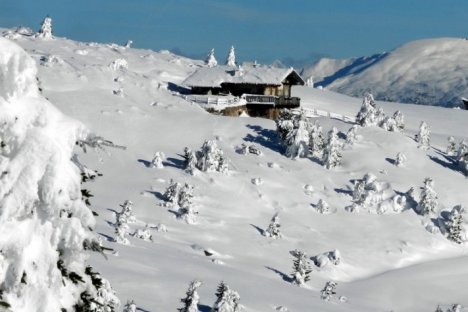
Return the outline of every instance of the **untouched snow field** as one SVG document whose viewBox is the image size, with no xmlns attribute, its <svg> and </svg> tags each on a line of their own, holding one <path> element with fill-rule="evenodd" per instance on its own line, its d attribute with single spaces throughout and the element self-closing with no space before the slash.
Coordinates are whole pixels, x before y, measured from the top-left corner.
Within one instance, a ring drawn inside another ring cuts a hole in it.
<svg viewBox="0 0 468 312">
<path fill-rule="evenodd" d="M 451 107 L 462 107 L 461 97 L 467 97 L 468 83 L 468 63 L 466 55 L 468 54 L 468 40 L 463 38 L 439 38 L 414 41 L 406 44 L 388 53 L 354 59 L 344 60 L 323 59 L 303 70 L 305 78 L 312 76 L 317 85 L 321 85 L 331 90 L 353 96 L 360 97 L 365 91 L 370 90 L 377 99 L 395 102 L 410 103 Z"/>
<path fill-rule="evenodd" d="M 450 209 L 455 205 L 468 203 L 468 180 L 461 172 L 448 166 L 439 151 L 445 151 L 448 135 L 454 136 L 457 142 L 468 137 L 468 111 L 378 102 L 389 115 L 399 108 L 406 117 L 405 133 L 387 132 L 377 127 L 361 128 L 354 146 L 344 148 L 342 166 L 329 171 L 311 159 L 292 160 L 283 156 L 275 132 L 275 122 L 266 119 L 215 116 L 184 100 L 172 90 L 203 63 L 164 52 L 156 52 L 95 43 L 82 43 L 60 38 L 46 40 L 11 34 L 14 41 L 29 53 L 37 63 L 39 84 L 43 95 L 65 114 L 80 121 L 93 132 L 128 149 L 107 149 L 107 153 L 79 153 L 80 160 L 92 169 L 98 170 L 103 176 L 83 185 L 92 192 L 91 209 L 97 212 L 95 232 L 102 238 L 104 246 L 114 249 L 106 259 L 97 253 L 91 255 L 90 263 L 110 281 L 122 303 L 134 299 L 140 311 L 176 311 L 190 281 L 196 278 L 204 282 L 199 289 L 200 311 L 208 312 L 213 304 L 217 285 L 223 280 L 239 293 L 246 311 L 412 311 L 434 311 L 439 304 L 445 308 L 457 302 L 468 308 L 468 247 L 450 242 L 441 234 L 432 234 L 424 228 L 431 221 L 415 213 L 412 209 L 397 213 L 376 214 L 365 211 L 351 213 L 343 209 L 351 203 L 352 179 L 360 179 L 367 173 L 372 173 L 392 190 L 405 193 L 413 186 L 418 197 L 425 177 L 433 177 L 439 198 L 439 210 Z M 229 161 L 229 174 L 197 172 L 193 177 L 182 169 L 184 146 L 197 151 L 206 139 L 215 139 Z M 293 89 L 294 96 L 301 96 L 303 106 L 353 116 L 359 111 L 362 100 L 323 90 L 300 87 Z M 160 203 L 171 178 L 180 183 L 187 182 L 195 186 L 194 205 L 199 212 L 196 224 L 186 224 Z M 296 249 L 304 251 L 311 257 L 336 249 L 341 252 L 342 263 L 321 268 L 312 265 L 311 279 L 306 288 L 290 284 L 293 257 L 289 253 Z M 137 223 L 130 224 L 131 232 L 150 225 L 153 243 L 132 237 L 128 246 L 113 242 L 115 214 L 125 200 L 132 200 Z M 423 119 L 432 129 L 430 151 L 419 150 L 413 137 Z M 279 213 L 283 238 L 274 240 L 261 235 L 274 213 Z M 327 131 L 334 126 L 344 133 L 353 125 L 336 119 L 321 117 L 316 120 Z M 338 282 L 337 293 L 329 303 L 320 299 L 320 291 L 328 280 Z M 263 155 L 241 155 L 235 151 L 244 142 L 252 142 L 261 148 Z M 165 153 L 164 169 L 150 168 L 149 164 L 157 151 Z M 316 212 L 314 207 L 320 199 L 327 201 L 334 213 L 325 215 Z M 396 167 L 391 162 L 400 151 L 409 159 L 405 167 Z M 263 183 L 256 185 L 251 182 L 260 177 Z M 168 231 L 157 231 L 162 223 Z"/>
</svg>

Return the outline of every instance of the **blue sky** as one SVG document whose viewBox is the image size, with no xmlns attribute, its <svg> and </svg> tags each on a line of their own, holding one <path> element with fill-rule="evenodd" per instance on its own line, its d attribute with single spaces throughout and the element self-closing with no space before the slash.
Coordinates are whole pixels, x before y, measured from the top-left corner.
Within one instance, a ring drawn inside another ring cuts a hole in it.
<svg viewBox="0 0 468 312">
<path fill-rule="evenodd" d="M 128 39 L 133 39 L 135 47 L 176 50 L 185 55 L 203 58 L 211 47 L 215 49 L 218 60 L 224 60 L 230 45 L 235 45 L 239 60 L 256 60 L 267 63 L 277 59 L 290 59 L 290 63 L 308 61 L 321 56 L 341 58 L 369 55 L 390 50 L 406 42 L 417 39 L 446 36 L 455 37 L 468 37 L 468 0 L 282 0 L 119 0 L 0 0 L 0 27 L 10 27 L 22 25 L 37 29 L 43 17 L 48 14 L 52 17 L 55 34 L 77 40 L 87 41 L 123 43 Z"/>
</svg>

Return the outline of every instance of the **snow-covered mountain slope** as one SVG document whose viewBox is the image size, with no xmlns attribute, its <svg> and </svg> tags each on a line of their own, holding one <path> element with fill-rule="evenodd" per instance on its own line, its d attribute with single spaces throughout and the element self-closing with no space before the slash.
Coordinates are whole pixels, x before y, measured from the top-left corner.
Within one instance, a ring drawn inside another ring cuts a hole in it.
<svg viewBox="0 0 468 312">
<path fill-rule="evenodd" d="M 468 40 L 460 38 L 438 38 L 411 42 L 400 47 L 391 52 L 368 58 L 341 61 L 333 60 L 324 60 L 304 70 L 305 78 L 312 76 L 317 84 L 334 91 L 353 96 L 361 96 L 366 91 L 370 90 L 378 100 L 450 107 L 461 106 L 461 97 L 465 96 L 468 91 Z M 334 72 L 325 72 L 328 76 L 324 76 L 323 68 L 335 68 L 336 64 L 340 64 Z"/>
<path fill-rule="evenodd" d="M 104 245 L 115 250 L 108 260 L 99 255 L 92 256 L 93 266 L 109 279 L 121 300 L 134 299 L 141 311 L 176 311 L 190 281 L 196 278 L 204 281 L 199 290 L 201 311 L 209 311 L 215 299 L 216 286 L 223 280 L 239 293 L 246 311 L 430 311 L 441 305 L 459 303 L 468 306 L 466 291 L 468 284 L 467 246 L 450 242 L 441 234 L 430 234 L 424 226 L 431 221 L 410 210 L 380 215 L 366 212 L 350 213 L 343 208 L 351 204 L 352 181 L 370 172 L 387 185 L 389 191 L 404 192 L 414 186 L 418 197 L 424 177 L 433 177 L 439 197 L 439 210 L 468 202 L 466 177 L 456 169 L 444 166 L 444 157 L 437 150 L 445 150 L 446 136 L 453 135 L 458 140 L 466 138 L 468 113 L 464 111 L 390 103 L 380 103 L 388 114 L 399 108 L 406 115 L 407 127 L 404 133 L 387 132 L 375 127 L 360 129 L 358 143 L 343 150 L 343 165 L 330 171 L 311 159 L 290 160 L 281 154 L 273 121 L 259 118 L 235 118 L 211 115 L 167 89 L 167 82 L 178 84 L 201 64 L 168 53 L 126 49 L 117 45 L 87 44 L 62 39 L 48 40 L 20 37 L 15 41 L 28 51 L 39 65 L 38 75 L 43 94 L 63 112 L 81 121 L 96 133 L 118 144 L 126 146 L 126 150 L 109 150 L 110 155 L 101 153 L 102 163 L 92 151 L 79 156 L 83 162 L 104 175 L 84 185 L 93 195 L 91 208 L 98 213 L 96 231 L 102 237 Z M 230 161 L 228 174 L 198 172 L 194 177 L 182 170 L 184 146 L 197 151 L 206 139 L 214 139 Z M 196 224 L 189 224 L 177 219 L 169 209 L 160 205 L 162 196 L 171 179 L 195 185 L 194 206 L 199 211 Z M 290 252 L 296 249 L 302 250 L 312 257 L 338 248 L 343 259 L 339 265 L 313 269 L 308 287 L 300 288 L 289 282 L 293 259 Z M 357 113 L 361 100 L 322 90 L 297 88 L 292 91 L 302 97 L 303 106 L 353 116 Z M 150 224 L 153 243 L 131 237 L 129 246 L 113 242 L 115 213 L 125 200 L 132 200 L 137 223 L 130 224 L 131 232 Z M 423 119 L 432 127 L 432 150 L 420 151 L 412 138 Z M 281 220 L 283 238 L 274 240 L 260 234 L 277 211 Z M 327 130 L 334 126 L 344 133 L 353 125 L 336 119 L 320 117 L 316 120 Z M 338 282 L 337 293 L 329 303 L 320 299 L 320 291 L 329 280 Z M 235 149 L 245 142 L 253 142 L 261 148 L 263 156 L 238 154 Z M 157 150 L 166 154 L 164 169 L 149 168 L 148 164 Z M 320 198 L 326 200 L 335 213 L 325 215 L 317 213 L 314 207 Z M 405 167 L 396 167 L 390 163 L 398 152 L 403 152 L 409 160 Z M 160 223 L 165 225 L 167 232 L 154 229 Z M 254 178 L 261 178 L 263 184 L 252 184 Z"/>
</svg>

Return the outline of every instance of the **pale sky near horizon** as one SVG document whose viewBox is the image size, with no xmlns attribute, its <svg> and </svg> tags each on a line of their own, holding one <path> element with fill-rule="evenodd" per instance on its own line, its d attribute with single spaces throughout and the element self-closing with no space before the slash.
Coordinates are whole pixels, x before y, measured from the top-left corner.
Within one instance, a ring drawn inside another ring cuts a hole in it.
<svg viewBox="0 0 468 312">
<path fill-rule="evenodd" d="M 133 40 L 135 47 L 157 50 L 166 49 L 197 58 L 203 58 L 211 48 L 215 48 L 217 60 L 224 60 L 231 45 L 236 46 L 238 60 L 257 60 L 266 64 L 276 59 L 285 60 L 288 65 L 312 61 L 319 56 L 342 58 L 364 56 L 389 51 L 409 41 L 425 38 L 444 37 L 468 37 L 468 0 L 315 0 L 238 0 L 234 1 L 216 0 L 0 0 L 0 27 L 28 26 L 36 30 L 44 16 L 48 14 L 52 17 L 55 35 L 82 41 L 109 42 L 123 43 L 128 39 Z"/>
</svg>

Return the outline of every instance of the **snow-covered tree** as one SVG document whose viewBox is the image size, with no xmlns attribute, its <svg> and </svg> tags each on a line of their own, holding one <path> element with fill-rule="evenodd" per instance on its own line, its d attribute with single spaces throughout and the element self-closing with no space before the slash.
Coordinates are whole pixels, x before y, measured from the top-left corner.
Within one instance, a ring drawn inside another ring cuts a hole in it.
<svg viewBox="0 0 468 312">
<path fill-rule="evenodd" d="M 178 193 L 178 200 L 177 202 L 180 208 L 186 208 L 192 205 L 194 187 L 191 185 L 187 183 L 185 183 Z"/>
<path fill-rule="evenodd" d="M 336 291 L 337 283 L 336 282 L 328 281 L 325 286 L 321 291 L 321 299 L 326 301 L 330 301 L 335 293 L 336 295 Z"/>
<path fill-rule="evenodd" d="M 239 294 L 235 291 L 230 289 L 228 285 L 223 282 L 221 282 L 217 289 L 216 296 L 217 299 L 212 308 L 210 312 L 236 312 L 241 310 L 241 305 L 239 304 L 240 298 Z"/>
<path fill-rule="evenodd" d="M 159 169 L 164 167 L 163 165 L 163 161 L 165 157 L 164 153 L 162 152 L 156 152 L 153 157 L 151 164 L 151 167 L 154 168 L 159 168 Z"/>
<path fill-rule="evenodd" d="M 306 80 L 305 85 L 312 88 L 314 87 L 314 80 L 312 76 L 310 77 Z"/>
<path fill-rule="evenodd" d="M 309 260 L 305 252 L 295 250 L 293 253 L 294 258 L 293 263 L 292 282 L 299 286 L 305 285 L 310 279 L 310 274 L 312 271 Z"/>
<path fill-rule="evenodd" d="M 127 238 L 128 233 L 129 235 L 129 230 L 130 230 L 129 226 L 126 220 L 122 220 L 122 221 L 117 222 L 115 226 L 115 242 L 126 245 L 129 244 L 129 240 Z"/>
<path fill-rule="evenodd" d="M 453 136 L 449 136 L 447 139 L 448 141 L 448 145 L 446 151 L 447 155 L 451 156 L 455 155 L 456 151 L 456 145 L 455 138 Z"/>
<path fill-rule="evenodd" d="M 38 38 L 47 39 L 53 39 L 52 28 L 52 19 L 48 16 L 46 16 L 41 24 L 41 27 L 37 35 Z"/>
<path fill-rule="evenodd" d="M 388 116 L 383 119 L 384 120 L 380 123 L 380 127 L 387 131 L 394 132 L 399 131 L 399 129 L 395 120 L 393 117 Z"/>
<path fill-rule="evenodd" d="M 234 46 L 231 46 L 229 53 L 226 60 L 225 65 L 232 67 L 236 67 L 236 59 Z"/>
<path fill-rule="evenodd" d="M 176 182 L 171 179 L 168 187 L 163 195 L 164 199 L 169 203 L 173 205 L 176 204 L 178 204 L 179 198 L 179 193 L 181 188 L 181 184 L 177 182 Z"/>
<path fill-rule="evenodd" d="M 277 212 L 272 218 L 270 223 L 268 227 L 264 232 L 264 235 L 268 237 L 275 238 L 280 238 L 283 236 L 282 235 L 280 231 L 281 224 L 280 226 L 280 220 Z"/>
<path fill-rule="evenodd" d="M 124 307 L 123 312 L 137 312 L 137 307 L 134 301 L 135 300 L 130 300 L 132 301 L 127 301 L 127 302 Z"/>
<path fill-rule="evenodd" d="M 328 132 L 328 141 L 323 153 L 323 159 L 322 157 L 323 164 L 327 169 L 331 169 L 340 165 L 342 156 L 340 151 L 341 147 L 341 143 L 340 143 L 337 135 L 338 131 L 335 126 Z"/>
<path fill-rule="evenodd" d="M 464 216 L 465 210 L 463 206 L 457 205 L 452 208 L 452 209 L 445 217 L 441 217 L 442 223 L 442 227 L 443 227 L 448 239 L 456 243 L 460 244 L 466 241 L 466 237 L 464 223 Z"/>
<path fill-rule="evenodd" d="M 398 110 L 394 113 L 393 118 L 394 120 L 398 129 L 401 131 L 403 131 L 405 127 L 405 120 L 404 116 L 401 111 Z"/>
<path fill-rule="evenodd" d="M 98 307 L 104 311 L 116 311 L 120 303 L 104 278 L 96 276 L 87 264 L 90 251 L 103 252 L 95 232 L 96 221 L 92 212 L 82 199 L 80 170 L 72 159 L 76 142 L 85 139 L 88 131 L 82 124 L 64 115 L 38 92 L 36 62 L 21 48 L 12 41 L 0 37 L 0 166 L 1 170 L 0 189 L 0 311 L 95 311 Z"/>
<path fill-rule="evenodd" d="M 457 153 L 456 160 L 458 163 L 458 165 L 463 172 L 467 175 L 468 175 L 468 145 L 465 140 L 462 140 L 459 144 L 458 152 Z"/>
<path fill-rule="evenodd" d="M 205 64 L 209 67 L 214 67 L 218 65 L 217 61 L 214 55 L 214 49 L 211 49 L 205 61 Z"/>
<path fill-rule="evenodd" d="M 424 185 L 421 193 L 419 202 L 416 211 L 421 215 L 427 215 L 431 213 L 435 213 L 438 205 L 437 198 L 438 200 L 438 196 L 434 189 L 434 181 L 430 178 L 426 178 L 424 181 Z"/>
<path fill-rule="evenodd" d="M 395 160 L 395 166 L 400 167 L 400 166 L 404 166 L 405 162 L 406 164 L 406 159 L 407 159 L 405 155 L 403 153 L 399 152 L 400 153 L 397 153 Z"/>
<path fill-rule="evenodd" d="M 362 126 L 371 126 L 376 124 L 377 122 L 377 110 L 375 102 L 372 94 L 368 92 L 364 94 L 363 102 L 361 108 L 356 117 L 356 123 L 357 123 Z"/>
<path fill-rule="evenodd" d="M 129 200 L 127 200 L 122 204 L 120 206 L 122 209 L 122 211 L 116 215 L 116 223 L 135 223 L 136 219 L 133 213 L 133 202 Z"/>
<path fill-rule="evenodd" d="M 282 109 L 281 111 L 280 109 L 279 115 L 275 122 L 276 122 L 276 126 L 277 130 L 276 131 L 281 144 L 284 146 L 286 145 L 286 139 L 291 131 L 294 129 L 294 116 L 291 112 L 291 111 L 286 109 Z"/>
<path fill-rule="evenodd" d="M 346 135 L 346 144 L 351 145 L 353 145 L 356 140 L 357 135 L 357 131 L 358 127 L 357 125 L 353 125 L 348 131 Z"/>
<path fill-rule="evenodd" d="M 294 122 L 294 128 L 289 132 L 286 138 L 286 156 L 291 158 L 306 157 L 308 156 L 309 146 L 309 134 L 307 121 L 303 118 L 300 118 Z"/>
<path fill-rule="evenodd" d="M 139 229 L 135 232 L 133 234 L 134 237 L 141 239 L 145 241 L 153 241 L 152 235 L 148 224 L 146 224 L 144 229 Z"/>
<path fill-rule="evenodd" d="M 204 143 L 200 151 L 196 152 L 197 164 L 198 169 L 204 172 L 211 172 L 218 171 L 216 172 L 226 173 L 228 170 L 228 162 L 224 155 L 222 150 L 218 148 L 216 141 L 212 140 L 208 140 L 204 142 Z"/>
<path fill-rule="evenodd" d="M 317 211 L 321 213 L 322 214 L 329 214 L 330 212 L 330 208 L 327 202 L 322 199 L 320 199 L 317 204 L 317 208 L 316 206 Z"/>
<path fill-rule="evenodd" d="M 198 296 L 197 289 L 202 285 L 201 281 L 195 280 L 191 282 L 190 282 L 189 286 L 186 292 L 186 296 L 184 298 L 180 299 L 184 306 L 183 307 L 178 309 L 178 311 L 183 312 L 198 312 L 199 294 Z"/>
<path fill-rule="evenodd" d="M 428 150 L 430 147 L 430 129 L 426 122 L 422 121 L 419 128 L 419 133 L 415 135 L 415 141 L 419 143 L 418 148 L 425 150 Z"/>
<path fill-rule="evenodd" d="M 196 171 L 197 167 L 196 167 L 198 162 L 197 158 L 196 153 L 187 147 L 184 150 L 184 168 L 187 173 L 194 175 Z"/>
<path fill-rule="evenodd" d="M 325 141 L 322 128 L 319 124 L 315 123 L 310 127 L 309 140 L 309 150 L 312 155 L 317 157 L 321 157 L 323 153 L 323 150 L 325 146 Z"/>
<path fill-rule="evenodd" d="M 354 181 L 353 200 L 353 204 L 355 209 L 359 210 L 359 207 L 367 208 L 368 209 L 373 206 L 378 206 L 382 200 L 381 195 L 379 189 L 379 184 L 376 177 L 372 174 L 366 173 L 362 179 Z"/>
</svg>

